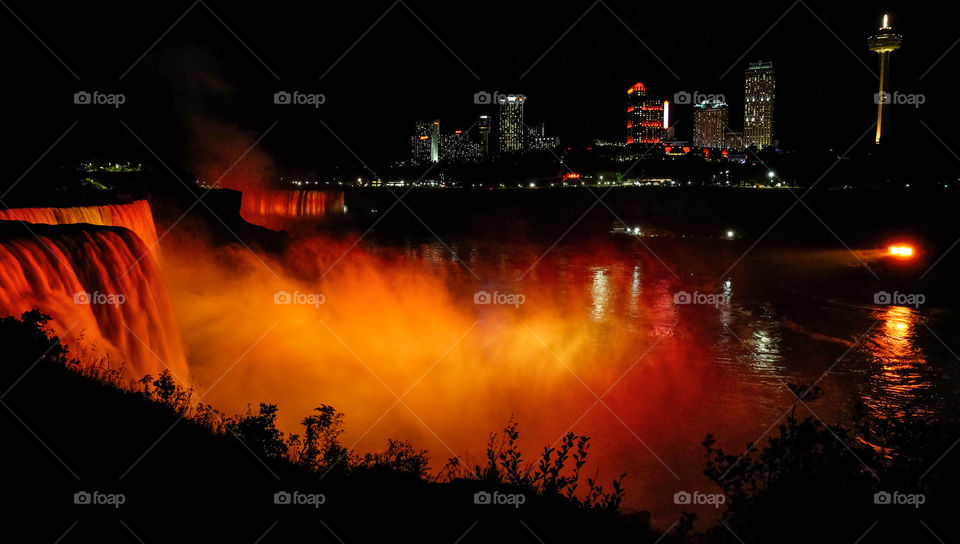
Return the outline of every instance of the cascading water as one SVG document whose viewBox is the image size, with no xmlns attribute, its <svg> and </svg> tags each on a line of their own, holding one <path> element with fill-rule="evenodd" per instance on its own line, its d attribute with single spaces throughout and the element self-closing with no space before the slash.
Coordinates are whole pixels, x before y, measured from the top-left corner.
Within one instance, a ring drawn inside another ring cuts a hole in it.
<svg viewBox="0 0 960 544">
<path fill-rule="evenodd" d="M 247 221 L 271 228 L 283 228 L 290 225 L 291 221 L 306 219 L 314 222 L 345 214 L 345 195 L 343 191 L 331 191 L 313 190 L 289 191 L 253 189 L 255 190 L 244 190 L 242 196 L 241 214 Z"/>
<path fill-rule="evenodd" d="M 80 207 L 56 208 L 16 208 L 0 210 L 0 220 L 21 221 L 34 224 L 63 225 L 67 224 L 86 223 L 94 225 L 124 227 L 135 232 L 150 251 L 156 254 L 158 238 L 149 204 L 144 199 L 127 204 Z"/>
<path fill-rule="evenodd" d="M 17 316 L 34 307 L 51 317 L 51 328 L 87 363 L 107 356 L 114 368 L 124 363 L 129 374 L 136 377 L 169 369 L 181 382 L 189 383 L 189 373 L 171 303 L 154 258 L 143 258 L 151 251 L 146 240 L 156 243 L 156 232 L 148 203 L 138 202 L 133 204 L 84 208 L 26 208 L 0 211 L 0 217 L 34 223 L 29 225 L 12 221 L 0 222 L 0 316 Z M 72 224 L 95 221 L 126 227 Z M 46 225 L 55 222 L 68 223 L 60 225 Z"/>
</svg>

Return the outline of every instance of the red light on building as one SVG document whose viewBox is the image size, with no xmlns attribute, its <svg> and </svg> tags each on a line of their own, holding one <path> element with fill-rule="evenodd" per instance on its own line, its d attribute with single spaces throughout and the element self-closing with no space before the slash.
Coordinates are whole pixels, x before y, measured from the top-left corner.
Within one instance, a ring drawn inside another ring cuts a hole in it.
<svg viewBox="0 0 960 544">
<path fill-rule="evenodd" d="M 634 142 L 634 138 L 632 137 L 627 137 L 626 143 L 629 144 L 633 144 Z"/>
<path fill-rule="evenodd" d="M 638 82 L 635 84 L 627 90 L 627 95 L 631 94 L 634 92 L 645 92 L 645 86 L 640 82 Z"/>
<path fill-rule="evenodd" d="M 626 111 L 627 111 L 627 113 L 633 112 L 635 108 L 633 107 L 635 106 L 629 106 Z"/>
<path fill-rule="evenodd" d="M 627 128 L 631 128 L 633 127 L 633 123 L 629 121 L 627 123 Z"/>
</svg>

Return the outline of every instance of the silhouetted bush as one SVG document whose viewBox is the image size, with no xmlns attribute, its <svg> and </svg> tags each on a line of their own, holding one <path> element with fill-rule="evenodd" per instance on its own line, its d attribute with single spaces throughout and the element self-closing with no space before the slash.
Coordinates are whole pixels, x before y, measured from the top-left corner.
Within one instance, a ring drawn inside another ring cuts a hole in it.
<svg viewBox="0 0 960 544">
<path fill-rule="evenodd" d="M 867 414 L 861 406 L 854 411 L 852 428 L 823 422 L 805 406 L 823 395 L 819 387 L 789 385 L 797 398 L 777 431 L 762 448 L 750 443 L 742 454 L 728 453 L 715 447 L 716 440 L 709 434 L 702 444 L 708 450 L 705 474 L 715 482 L 729 498 L 719 524 L 704 535 L 710 542 L 809 542 L 829 534 L 830 541 L 855 542 L 873 530 L 874 523 L 883 520 L 884 524 L 864 542 L 899 542 L 915 540 L 918 534 L 933 536 L 932 525 L 937 525 L 940 535 L 957 534 L 953 518 L 960 507 L 956 462 L 939 464 L 938 458 L 947 455 L 960 438 L 960 428 L 930 415 L 892 414 Z M 883 504 L 882 494 L 923 495 L 924 505 Z M 810 415 L 801 419 L 797 411 L 810 411 Z"/>
<path fill-rule="evenodd" d="M 441 473 L 451 479 L 466 479 L 498 485 L 504 484 L 547 497 L 562 497 L 572 504 L 589 511 L 614 512 L 618 510 L 625 494 L 621 484 L 625 474 L 612 482 L 612 491 L 606 492 L 592 478 L 588 478 L 586 491 L 582 496 L 577 493 L 580 483 L 581 470 L 586 462 L 589 438 L 569 432 L 562 438 L 559 448 L 546 446 L 536 463 L 524 463 L 517 441 L 519 437 L 518 424 L 511 419 L 500 435 L 491 434 L 488 440 L 485 466 L 477 465 L 471 470 L 463 470 L 457 458 L 452 458 Z M 567 464 L 572 457 L 572 467 Z"/>
<path fill-rule="evenodd" d="M 277 406 L 272 404 L 265 404 L 261 403 L 259 407 L 259 413 L 253 414 L 249 407 L 245 415 L 229 419 L 225 425 L 225 429 L 236 436 L 248 446 L 255 454 L 268 461 L 276 461 L 285 460 L 288 455 L 288 447 L 283 432 L 276 428 Z"/>
</svg>

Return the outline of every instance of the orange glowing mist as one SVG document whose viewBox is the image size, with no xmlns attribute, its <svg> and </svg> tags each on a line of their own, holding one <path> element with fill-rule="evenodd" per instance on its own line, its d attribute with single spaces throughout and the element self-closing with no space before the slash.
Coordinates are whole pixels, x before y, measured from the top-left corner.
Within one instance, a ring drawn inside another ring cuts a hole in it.
<svg viewBox="0 0 960 544">
<path fill-rule="evenodd" d="M 701 466 L 702 450 L 698 443 L 707 432 L 723 432 L 747 418 L 751 409 L 722 368 L 699 363 L 711 358 L 712 343 L 691 341 L 695 332 L 674 330 L 678 317 L 673 283 L 647 278 L 639 265 L 625 264 L 623 254 L 599 247 L 570 256 L 550 254 L 537 264 L 544 248 L 523 246 L 501 254 L 456 247 L 479 280 L 437 245 L 390 249 L 319 237 L 296 241 L 283 256 L 274 258 L 239 247 L 214 249 L 191 246 L 186 236 L 173 238 L 165 270 L 199 393 L 228 413 L 243 411 L 249 403 L 272 402 L 279 404 L 282 428 L 295 432 L 302 417 L 320 403 L 332 404 L 347 415 L 345 445 L 364 452 L 381 448 L 387 436 L 405 438 L 429 450 L 436 469 L 452 456 L 479 463 L 488 432 L 498 429 L 513 415 L 521 424 L 525 448 L 530 456 L 571 429 L 594 437 L 595 466 L 604 480 L 625 471 L 637 476 L 627 482 L 635 504 L 646 503 L 677 483 L 672 470 Z M 523 305 L 475 304 L 474 295 L 479 291 L 524 295 Z M 683 475 L 708 487 L 698 469 Z"/>
</svg>

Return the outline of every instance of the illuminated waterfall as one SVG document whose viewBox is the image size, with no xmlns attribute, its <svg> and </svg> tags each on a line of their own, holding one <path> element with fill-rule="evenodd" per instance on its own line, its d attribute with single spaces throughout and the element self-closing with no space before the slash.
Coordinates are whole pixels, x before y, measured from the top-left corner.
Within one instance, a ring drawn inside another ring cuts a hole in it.
<svg viewBox="0 0 960 544">
<path fill-rule="evenodd" d="M 343 191 L 328 191 L 314 190 L 292 191 L 268 190 L 244 190 L 242 197 L 241 214 L 247 221 L 271 228 L 283 228 L 296 220 L 310 220 L 317 221 L 345 214 L 345 195 Z"/>
<path fill-rule="evenodd" d="M 25 208 L 0 211 L 0 218 L 34 223 L 25 225 L 12 221 L 0 222 L 0 316 L 18 316 L 34 307 L 51 317 L 51 328 L 72 348 L 71 353 L 87 363 L 107 356 L 114 369 L 124 362 L 131 377 L 158 373 L 168 367 L 182 382 L 189 382 L 187 365 L 170 299 L 153 258 L 143 258 L 157 238 L 149 205 L 142 201 L 131 204 L 82 208 Z M 92 226 L 73 223 L 101 223 L 114 226 Z"/>
<path fill-rule="evenodd" d="M 0 220 L 23 221 L 27 223 L 57 225 L 84 223 L 95 225 L 124 227 L 136 233 L 149 250 L 155 251 L 158 238 L 153 218 L 149 204 L 144 199 L 128 204 L 59 208 L 19 208 L 0 210 Z"/>
</svg>

